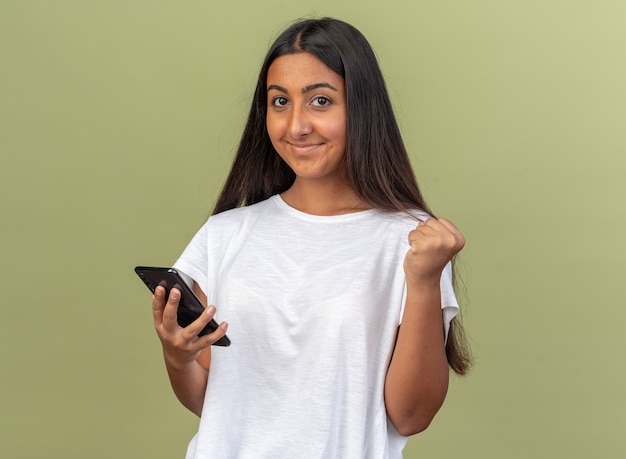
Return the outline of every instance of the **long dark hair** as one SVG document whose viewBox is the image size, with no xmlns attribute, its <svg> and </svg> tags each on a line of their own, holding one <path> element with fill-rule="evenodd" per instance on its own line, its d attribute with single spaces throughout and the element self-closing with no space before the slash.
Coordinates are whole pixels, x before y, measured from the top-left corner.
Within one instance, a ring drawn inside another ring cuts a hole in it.
<svg viewBox="0 0 626 459">
<path fill-rule="evenodd" d="M 237 207 L 254 204 L 289 189 L 295 179 L 295 174 L 275 151 L 268 136 L 266 123 L 267 105 L 267 77 L 269 68 L 276 58 L 284 55 L 305 52 L 312 54 L 344 79 L 347 105 L 347 142 L 344 161 L 347 182 L 364 202 L 377 209 L 387 211 L 403 211 L 419 209 L 432 214 L 420 191 L 393 111 L 384 80 L 374 53 L 366 38 L 354 27 L 340 20 L 324 18 L 299 21 L 284 31 L 271 46 L 261 68 L 248 118 L 231 170 L 214 209 L 213 215 Z M 457 374 L 465 374 L 472 363 L 459 319 L 455 318 L 451 323 L 446 348 L 449 365 Z"/>
</svg>

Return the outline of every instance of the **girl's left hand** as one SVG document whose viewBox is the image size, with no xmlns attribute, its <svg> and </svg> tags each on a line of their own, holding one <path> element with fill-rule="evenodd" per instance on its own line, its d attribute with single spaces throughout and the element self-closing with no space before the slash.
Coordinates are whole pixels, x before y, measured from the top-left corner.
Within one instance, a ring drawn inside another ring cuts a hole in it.
<svg viewBox="0 0 626 459">
<path fill-rule="evenodd" d="M 408 238 L 410 248 L 405 257 L 404 264 L 404 270 L 408 282 L 413 281 L 417 282 L 434 281 L 439 282 L 443 270 L 446 265 L 464 246 L 465 238 L 452 222 L 444 218 L 431 218 L 424 222 L 420 222 L 416 228 L 409 233 Z"/>
</svg>

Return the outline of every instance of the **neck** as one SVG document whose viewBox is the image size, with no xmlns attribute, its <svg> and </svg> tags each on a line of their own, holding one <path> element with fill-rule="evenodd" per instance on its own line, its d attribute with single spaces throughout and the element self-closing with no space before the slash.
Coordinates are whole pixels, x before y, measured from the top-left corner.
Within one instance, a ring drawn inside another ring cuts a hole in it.
<svg viewBox="0 0 626 459">
<path fill-rule="evenodd" d="M 370 207 L 360 199 L 351 187 L 344 183 L 338 183 L 336 182 L 327 184 L 313 183 L 296 179 L 294 183 L 288 190 L 280 195 L 288 205 L 303 212 L 314 215 L 329 216 L 357 212 L 369 209 Z"/>
</svg>

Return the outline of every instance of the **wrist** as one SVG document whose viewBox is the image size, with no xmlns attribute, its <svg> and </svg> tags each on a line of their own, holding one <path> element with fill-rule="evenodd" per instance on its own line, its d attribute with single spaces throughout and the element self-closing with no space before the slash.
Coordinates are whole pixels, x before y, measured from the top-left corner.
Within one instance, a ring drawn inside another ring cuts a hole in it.
<svg viewBox="0 0 626 459">
<path fill-rule="evenodd" d="M 175 356 L 171 355 L 164 351 L 164 359 L 166 367 L 170 370 L 177 371 L 175 372 L 183 373 L 191 370 L 196 362 L 195 363 L 195 359 L 181 359 L 180 356 Z"/>
<path fill-rule="evenodd" d="M 416 306 L 418 310 L 426 309 L 427 310 L 440 310 L 441 299 L 440 280 L 439 278 L 427 277 L 422 277 L 418 278 L 407 278 L 407 287 L 406 306 L 409 308 Z"/>
<path fill-rule="evenodd" d="M 424 290 L 440 290 L 441 273 L 435 273 L 437 274 L 421 275 L 406 275 L 407 288 L 411 289 Z"/>
</svg>

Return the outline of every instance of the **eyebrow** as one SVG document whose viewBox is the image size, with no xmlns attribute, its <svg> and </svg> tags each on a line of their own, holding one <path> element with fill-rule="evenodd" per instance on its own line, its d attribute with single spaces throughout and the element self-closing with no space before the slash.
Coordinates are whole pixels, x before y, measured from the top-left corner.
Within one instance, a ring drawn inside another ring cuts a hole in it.
<svg viewBox="0 0 626 459">
<path fill-rule="evenodd" d="M 336 88 L 328 83 L 315 83 L 302 88 L 301 92 L 304 94 L 319 88 L 327 88 L 337 92 Z M 282 92 L 288 94 L 288 90 L 284 87 L 277 85 L 273 84 L 268 86 L 268 91 L 273 90 L 277 90 Z"/>
</svg>

